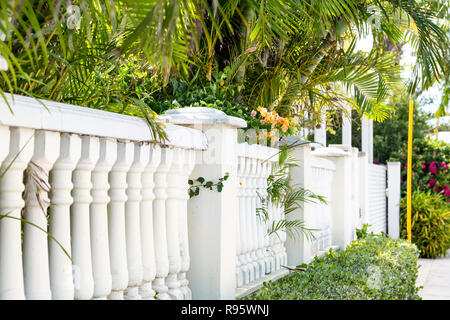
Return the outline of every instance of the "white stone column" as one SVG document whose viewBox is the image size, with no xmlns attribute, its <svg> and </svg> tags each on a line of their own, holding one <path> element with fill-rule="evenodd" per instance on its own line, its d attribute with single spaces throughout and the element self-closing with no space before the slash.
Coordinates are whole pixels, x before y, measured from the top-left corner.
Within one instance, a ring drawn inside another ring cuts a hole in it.
<svg viewBox="0 0 450 320">
<path fill-rule="evenodd" d="M 62 248 L 52 239 L 48 240 L 49 251 L 50 279 L 51 291 L 53 300 L 70 300 L 74 298 L 74 286 L 72 274 L 72 262 L 66 254 L 71 255 L 70 218 L 70 206 L 73 202 L 71 191 L 73 187 L 72 180 L 72 172 L 75 168 L 81 155 L 81 139 L 78 135 L 63 133 L 60 139 L 60 154 L 50 173 L 50 182 L 52 187 L 50 207 L 49 228 L 49 233 L 58 241 Z"/>
<path fill-rule="evenodd" d="M 51 187 L 49 181 L 49 172 L 59 155 L 60 134 L 56 132 L 42 131 L 36 131 L 34 141 L 34 153 L 27 170 L 28 170 L 27 183 L 27 191 L 25 195 L 26 205 L 25 203 L 24 219 L 35 225 L 25 223 L 23 229 L 23 253 L 24 273 L 25 295 L 27 300 L 31 300 L 42 299 L 47 300 L 51 299 L 47 234 L 43 231 L 47 231 L 47 210 L 50 203 L 48 196 Z M 35 226 L 39 226 L 42 230 L 40 230 Z"/>
<path fill-rule="evenodd" d="M 400 183 L 401 175 L 401 171 L 400 162 L 387 162 L 387 172 L 388 194 L 388 233 L 390 237 L 395 238 L 399 238 L 400 234 L 400 210 L 401 182 Z"/>
<path fill-rule="evenodd" d="M 187 191 L 189 187 L 188 182 L 189 177 L 195 165 L 195 150 L 186 150 L 186 155 L 182 170 L 182 178 L 183 184 L 180 185 L 180 202 L 181 200 L 180 209 L 181 215 L 179 218 L 179 235 L 180 249 L 181 267 L 178 276 L 181 285 L 180 289 L 185 300 L 192 300 L 192 292 L 188 286 L 189 282 L 186 277 L 186 273 L 188 272 L 190 265 L 189 245 L 188 226 L 188 204 L 189 196 Z"/>
<path fill-rule="evenodd" d="M 173 160 L 173 149 L 166 148 L 162 148 L 161 157 L 161 161 L 154 175 L 155 186 L 154 190 L 155 196 L 153 203 L 153 220 L 156 268 L 156 276 L 153 282 L 153 289 L 158 292 L 156 298 L 160 300 L 170 300 L 171 298 L 168 293 L 168 288 L 165 282 L 165 279 L 169 273 L 169 262 L 167 245 L 166 224 L 166 214 L 167 210 L 166 205 L 166 201 L 168 196 L 167 191 L 167 175 Z"/>
<path fill-rule="evenodd" d="M 79 283 L 79 287 L 75 286 L 75 299 L 92 299 L 94 288 L 94 281 L 92 273 L 92 264 L 90 234 L 90 213 L 89 206 L 92 201 L 92 197 L 90 193 L 92 187 L 91 174 L 99 157 L 99 139 L 95 137 L 83 136 L 82 143 L 81 156 L 73 172 L 72 177 L 74 186 L 72 192 L 72 196 L 74 201 L 71 207 L 71 236 L 72 256 L 73 264 L 76 270 L 77 279 L 74 280 Z"/>
<path fill-rule="evenodd" d="M 311 152 L 311 146 L 305 144 L 297 146 L 292 149 L 292 156 L 296 159 L 298 166 L 294 166 L 290 168 L 290 176 L 292 183 L 308 190 L 312 190 L 313 180 L 312 182 Z M 296 266 L 305 263 L 309 263 L 312 259 L 312 253 L 311 242 L 303 233 L 301 236 L 293 238 L 289 237 L 286 241 L 286 247 L 288 260 L 287 263 L 291 266 Z M 287 216 L 287 220 L 303 220 L 306 227 L 311 227 L 311 222 L 314 216 L 314 204 L 312 203 L 304 202 L 301 207 L 293 211 Z M 295 136 L 290 139 L 288 144 L 303 142 L 303 140 L 296 136 Z"/>
<path fill-rule="evenodd" d="M 141 286 L 143 278 L 143 269 L 142 258 L 140 224 L 140 203 L 142 200 L 141 189 L 142 191 L 142 174 L 149 160 L 149 153 L 150 147 L 148 144 L 134 143 L 134 160 L 127 175 L 127 201 L 125 207 L 126 239 L 128 275 L 128 287 L 126 290 L 126 299 L 133 300 L 141 299 L 139 292 L 139 287 Z"/>
<path fill-rule="evenodd" d="M 352 164 L 351 151 L 347 152 L 345 150 L 349 147 L 338 145 L 333 145 L 330 147 L 315 150 L 315 154 L 323 158 L 326 158 L 332 161 L 336 167 L 335 175 L 333 179 L 332 186 L 332 240 L 339 246 L 341 250 L 344 250 L 349 243 L 355 238 L 355 226 L 354 212 L 352 209 L 352 185 L 353 181 L 352 176 Z"/>
<path fill-rule="evenodd" d="M 351 146 L 352 144 L 352 120 L 351 115 L 352 111 L 350 107 L 351 106 L 347 106 L 345 110 L 345 111 L 342 112 L 342 144 L 344 145 Z"/>
<path fill-rule="evenodd" d="M 326 139 L 326 119 L 322 120 L 320 124 L 320 128 L 315 128 L 314 131 L 314 142 L 319 144 L 324 147 L 326 147 L 327 144 Z"/>
<path fill-rule="evenodd" d="M 100 138 L 100 155 L 98 160 L 92 173 L 92 188 L 91 193 L 93 201 L 90 205 L 90 230 L 92 257 L 92 264 L 94 283 L 94 290 L 93 299 L 105 299 L 110 294 L 112 287 L 112 281 L 109 251 L 108 228 L 108 215 L 107 206 L 110 200 L 108 193 L 109 187 L 108 176 L 116 160 L 117 152 L 117 143 L 115 139 Z"/>
<path fill-rule="evenodd" d="M 367 154 L 369 163 L 373 163 L 373 120 L 369 119 L 368 118 L 364 116 L 361 120 L 361 146 L 362 152 L 364 152 Z"/>
<path fill-rule="evenodd" d="M 2 164 L 0 171 L 3 175 L 0 181 L 0 213 L 9 217 L 0 218 L 0 299 L 24 299 L 23 267 L 22 260 L 21 225 L 21 221 L 17 220 L 21 218 L 21 211 L 25 203 L 21 196 L 24 189 L 23 178 L 23 174 L 33 153 L 33 136 L 34 130 L 30 129 L 14 127 L 10 129 L 9 152 Z M 7 138 L 8 134 L 3 128 L 2 138 Z M 8 147 L 8 142 L 4 144 Z"/>
<path fill-rule="evenodd" d="M 117 142 L 117 159 L 109 174 L 109 182 L 110 186 L 109 193 L 110 201 L 108 205 L 108 232 L 109 242 L 110 260 L 112 279 L 112 290 L 108 298 L 114 300 L 122 300 L 124 297 L 124 291 L 128 285 L 127 253 L 126 242 L 125 219 L 125 204 L 127 200 L 127 196 L 126 192 L 127 186 L 127 173 L 131 166 L 134 155 L 133 143 L 129 142 Z"/>
<path fill-rule="evenodd" d="M 179 235 L 179 220 L 183 214 L 181 204 L 181 198 L 184 198 L 185 194 L 186 181 L 182 173 L 182 169 L 185 161 L 186 151 L 182 149 L 173 149 L 173 160 L 169 171 L 167 175 L 167 184 L 168 182 L 167 193 L 168 197 L 166 201 L 166 231 L 169 266 L 168 274 L 166 280 L 166 284 L 168 288 L 168 293 L 173 300 L 181 300 L 184 296 L 180 289 L 181 284 L 178 278 L 178 274 L 181 269 L 181 263 Z"/>
<path fill-rule="evenodd" d="M 208 180 L 216 181 L 227 173 L 230 174 L 221 192 L 206 190 L 201 190 L 199 195 L 189 200 L 188 209 L 189 215 L 188 222 L 191 265 L 188 275 L 190 281 L 193 299 L 235 299 L 236 273 L 236 220 L 238 209 L 236 173 L 236 158 L 237 128 L 246 126 L 245 120 L 228 116 L 216 109 L 195 107 L 169 110 L 163 118 L 175 124 L 189 125 L 204 131 L 208 140 L 208 149 L 202 152 L 198 151 L 196 155 L 197 164 L 191 175 L 194 180 L 201 176 Z"/>
<path fill-rule="evenodd" d="M 151 145 L 149 152 L 149 161 L 142 174 L 142 199 L 140 205 L 141 238 L 142 257 L 143 269 L 143 282 L 140 288 L 139 292 L 143 300 L 154 300 L 155 292 L 152 288 L 152 282 L 156 275 L 156 267 L 154 245 L 153 210 L 153 202 L 155 195 L 153 191 L 154 187 L 154 174 L 161 160 L 161 148 L 157 145 Z"/>
<path fill-rule="evenodd" d="M 369 223 L 368 208 L 368 168 L 369 164 L 367 155 L 365 152 L 361 152 L 358 154 L 359 164 L 359 185 L 360 189 L 359 194 L 359 201 L 360 213 L 359 213 L 361 225 Z"/>
</svg>

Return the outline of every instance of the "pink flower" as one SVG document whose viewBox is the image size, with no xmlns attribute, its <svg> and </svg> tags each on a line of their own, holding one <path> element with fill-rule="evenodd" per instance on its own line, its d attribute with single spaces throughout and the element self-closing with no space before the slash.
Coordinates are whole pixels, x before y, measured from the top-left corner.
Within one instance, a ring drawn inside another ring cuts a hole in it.
<svg viewBox="0 0 450 320">
<path fill-rule="evenodd" d="M 440 167 L 442 167 L 447 168 L 448 167 L 446 163 L 445 162 L 441 162 Z"/>
<path fill-rule="evenodd" d="M 435 162 L 432 162 L 429 167 L 429 171 L 430 173 L 437 174 L 437 166 L 433 163 Z"/>
<path fill-rule="evenodd" d="M 434 179 L 432 179 L 428 181 L 429 186 L 432 187 L 436 184 L 436 180 Z"/>
<path fill-rule="evenodd" d="M 442 187 L 444 191 L 444 195 L 446 196 L 450 196 L 450 188 L 448 186 L 444 186 Z"/>
<path fill-rule="evenodd" d="M 256 116 L 257 112 L 256 110 L 252 110 L 251 112 L 251 116 L 254 117 Z"/>
<path fill-rule="evenodd" d="M 440 189 L 439 186 L 437 186 L 434 188 L 435 192 L 439 192 Z"/>
<path fill-rule="evenodd" d="M 422 164 L 422 169 L 425 169 L 426 167 L 426 165 L 424 164 Z"/>
<path fill-rule="evenodd" d="M 436 156 L 436 152 L 433 152 L 433 156 Z"/>
</svg>

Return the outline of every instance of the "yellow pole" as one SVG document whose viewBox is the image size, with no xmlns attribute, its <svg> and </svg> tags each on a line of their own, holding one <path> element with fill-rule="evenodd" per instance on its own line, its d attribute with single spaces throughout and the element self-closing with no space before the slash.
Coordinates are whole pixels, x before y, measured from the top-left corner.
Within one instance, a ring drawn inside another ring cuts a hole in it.
<svg viewBox="0 0 450 320">
<path fill-rule="evenodd" d="M 409 112 L 408 135 L 408 143 L 407 166 L 407 237 L 409 242 L 411 242 L 411 191 L 412 169 L 412 148 L 413 136 L 412 138 L 413 132 L 413 102 L 411 99 L 409 102 Z"/>
</svg>

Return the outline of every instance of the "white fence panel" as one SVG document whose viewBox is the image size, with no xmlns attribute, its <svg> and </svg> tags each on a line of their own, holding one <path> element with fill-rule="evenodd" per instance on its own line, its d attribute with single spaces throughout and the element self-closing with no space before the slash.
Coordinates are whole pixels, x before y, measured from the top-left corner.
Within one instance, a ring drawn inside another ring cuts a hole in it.
<svg viewBox="0 0 450 320">
<path fill-rule="evenodd" d="M 311 251 L 312 257 L 321 253 L 319 252 L 327 251 L 332 245 L 331 223 L 332 221 L 332 180 L 336 167 L 332 161 L 318 157 L 312 155 L 311 160 L 311 191 L 316 194 L 324 197 L 327 203 L 327 204 L 316 202 L 311 205 L 313 209 L 312 221 L 307 221 L 307 228 L 317 229 L 319 230 L 313 232 L 315 238 L 311 244 Z"/>
<path fill-rule="evenodd" d="M 200 130 L 167 124 L 165 129 L 169 139 L 166 145 L 156 144 L 144 119 L 47 101 L 43 101 L 47 109 L 34 99 L 15 95 L 14 100 L 7 97 L 15 114 L 11 114 L 4 101 L 0 101 L 0 139 L 1 144 L 0 161 L 2 176 L 0 180 L 0 213 L 9 217 L 0 217 L 0 299 L 154 299 L 157 290 L 157 299 L 191 299 L 191 294 L 186 276 L 189 266 L 188 233 L 187 221 L 188 177 L 195 164 L 195 150 L 206 150 L 206 137 Z M 28 222 L 21 226 L 21 210 Z"/>
<path fill-rule="evenodd" d="M 382 165 L 369 164 L 368 171 L 368 223 L 372 226 L 368 229 L 375 233 L 386 232 L 386 167 Z"/>
<path fill-rule="evenodd" d="M 277 149 L 259 145 L 250 145 L 242 143 L 238 145 L 238 169 L 237 173 L 238 183 L 238 193 L 239 209 L 237 221 L 236 260 L 236 286 L 240 288 L 280 269 L 281 265 L 285 265 L 287 260 L 286 250 L 284 244 L 286 240 L 286 232 L 280 231 L 276 234 L 267 234 L 272 226 L 284 218 L 283 208 L 272 203 L 266 201 L 267 193 L 267 180 L 272 170 L 273 163 L 278 160 Z M 259 211 L 262 207 L 268 219 L 263 220 L 263 212 Z"/>
</svg>

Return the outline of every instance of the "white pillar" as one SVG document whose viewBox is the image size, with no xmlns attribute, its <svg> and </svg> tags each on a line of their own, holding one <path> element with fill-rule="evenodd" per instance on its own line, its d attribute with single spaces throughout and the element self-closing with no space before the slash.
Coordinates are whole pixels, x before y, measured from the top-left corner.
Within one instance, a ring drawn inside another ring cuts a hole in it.
<svg viewBox="0 0 450 320">
<path fill-rule="evenodd" d="M 94 281 L 92 273 L 92 265 L 90 235 L 90 212 L 89 208 L 92 198 L 90 192 L 92 187 L 91 174 L 99 157 L 99 139 L 95 137 L 83 136 L 82 141 L 81 157 L 72 175 L 74 187 L 73 186 L 72 194 L 74 201 L 71 207 L 71 234 L 72 256 L 73 263 L 77 271 L 78 279 L 74 279 L 79 282 L 79 288 L 75 286 L 75 299 L 92 299 L 94 288 Z"/>
<path fill-rule="evenodd" d="M 151 145 L 149 152 L 149 161 L 146 166 L 142 175 L 142 199 L 140 205 L 141 238 L 142 257 L 143 269 L 143 282 L 139 290 L 142 299 L 149 300 L 154 300 L 155 292 L 152 288 L 152 282 L 156 275 L 156 267 L 154 247 L 153 214 L 153 202 L 155 195 L 153 191 L 154 186 L 154 173 L 160 163 L 161 157 L 161 148 L 157 145 L 155 146 Z"/>
<path fill-rule="evenodd" d="M 316 150 L 315 154 L 333 161 L 336 166 L 336 169 L 332 184 L 332 240 L 339 246 L 341 250 L 344 250 L 349 243 L 355 238 L 356 224 L 355 226 L 354 210 L 352 210 L 352 185 L 353 181 L 352 176 L 352 164 L 351 151 L 347 152 L 343 150 L 349 149 L 348 146 L 332 145 L 330 147 Z"/>
<path fill-rule="evenodd" d="M 123 299 L 124 290 L 128 287 L 128 277 L 126 243 L 125 218 L 125 203 L 127 200 L 126 190 L 127 186 L 126 177 L 132 163 L 134 151 L 132 142 L 117 142 L 117 159 L 109 174 L 109 182 L 110 186 L 109 193 L 110 201 L 108 205 L 108 232 L 109 242 L 110 260 L 112 279 L 112 290 L 108 298 L 114 300 L 119 300 Z"/>
<path fill-rule="evenodd" d="M 399 204 L 400 206 L 401 186 L 400 180 L 401 178 L 401 171 L 400 162 L 387 162 L 388 193 L 388 233 L 390 237 L 395 238 L 399 238 L 400 234 L 400 211 Z"/>
<path fill-rule="evenodd" d="M 369 119 L 368 118 L 364 116 L 361 120 L 361 140 L 362 152 L 363 152 L 367 153 L 368 157 L 368 161 L 369 163 L 373 163 L 373 120 Z"/>
<path fill-rule="evenodd" d="M 367 154 L 364 152 L 360 152 L 359 155 L 359 184 L 360 191 L 359 192 L 359 206 L 360 208 L 359 217 L 361 225 L 367 224 L 369 220 L 368 213 L 368 169 L 369 163 Z"/>
<path fill-rule="evenodd" d="M 342 145 L 352 146 L 352 122 L 351 115 L 352 109 L 348 106 L 347 106 L 345 111 L 342 112 Z"/>
<path fill-rule="evenodd" d="M 10 128 L 9 152 L 6 158 L 3 162 L 0 171 L 4 175 L 0 180 L 0 213 L 12 218 L 5 217 L 0 220 L 0 299 L 24 299 L 23 267 L 22 260 L 21 225 L 21 221 L 17 220 L 21 218 L 21 211 L 25 203 L 21 196 L 24 189 L 23 178 L 23 174 L 33 153 L 33 136 L 34 130 L 22 128 Z M 9 136 L 3 128 L 2 138 L 6 138 Z M 9 143 L 5 143 L 7 147 Z"/>
<path fill-rule="evenodd" d="M 139 292 L 139 288 L 142 284 L 143 276 L 142 253 L 141 248 L 140 219 L 140 203 L 142 199 L 141 193 L 142 187 L 142 174 L 149 160 L 149 153 L 150 147 L 148 144 L 134 143 L 134 160 L 127 175 L 127 201 L 125 207 L 126 239 L 128 275 L 128 287 L 126 290 L 126 299 L 133 300 L 141 299 Z"/>
<path fill-rule="evenodd" d="M 168 288 L 165 282 L 165 279 L 169 272 L 169 262 L 167 245 L 166 224 L 166 201 L 168 196 L 167 193 L 167 174 L 173 160 L 173 149 L 166 148 L 162 148 L 161 157 L 161 161 L 154 175 L 155 187 L 155 198 L 153 202 L 153 220 L 156 268 L 156 276 L 153 282 L 153 289 L 158 292 L 156 298 L 160 300 L 170 300 L 171 298 L 168 293 Z"/>
<path fill-rule="evenodd" d="M 94 290 L 93 299 L 105 299 L 110 294 L 112 287 L 112 281 L 109 252 L 108 231 L 108 217 L 107 206 L 110 200 L 108 193 L 109 186 L 108 179 L 108 175 L 116 159 L 117 147 L 117 143 L 114 139 L 100 138 L 100 155 L 98 160 L 92 173 L 92 188 L 91 193 L 93 201 L 90 205 L 90 230 L 92 257 L 92 264 L 94 283 Z"/>
<path fill-rule="evenodd" d="M 306 189 L 311 190 L 313 181 L 311 179 L 312 175 L 311 162 L 311 145 L 300 145 L 292 149 L 292 154 L 299 166 L 294 166 L 290 168 L 290 176 L 292 183 Z M 287 263 L 291 266 L 296 266 L 305 263 L 309 263 L 312 258 L 312 252 L 311 243 L 302 233 L 302 236 L 293 238 L 289 237 L 286 241 L 286 247 L 288 259 Z M 293 211 L 287 216 L 287 220 L 304 220 L 306 227 L 310 227 L 311 221 L 314 215 L 314 204 L 306 202 L 301 205 L 301 207 Z M 294 136 L 288 144 L 295 143 Z"/>
<path fill-rule="evenodd" d="M 324 118 L 320 124 L 320 128 L 315 128 L 314 131 L 314 141 L 324 147 L 326 147 L 326 121 Z"/>
<path fill-rule="evenodd" d="M 235 299 L 236 274 L 235 270 L 236 264 L 236 218 L 238 210 L 236 171 L 236 160 L 237 128 L 246 126 L 245 120 L 227 116 L 221 111 L 210 108 L 185 108 L 170 110 L 165 114 L 164 118 L 175 124 L 191 125 L 202 130 L 206 134 L 208 141 L 208 148 L 205 152 L 197 151 L 196 155 L 197 163 L 190 177 L 195 179 L 201 176 L 208 180 L 216 181 L 226 173 L 230 174 L 228 179 L 224 184 L 222 192 L 213 191 L 202 189 L 199 195 L 189 199 L 188 210 L 189 243 L 191 260 L 191 266 L 188 274 L 194 299 Z"/>
<path fill-rule="evenodd" d="M 23 240 L 23 253 L 24 273 L 25 295 L 27 300 L 43 299 L 47 300 L 51 299 L 47 235 L 43 230 L 47 231 L 47 209 L 50 203 L 48 196 L 51 187 L 49 183 L 49 172 L 59 155 L 60 134 L 58 132 L 40 131 L 36 131 L 34 141 L 34 153 L 32 158 L 28 167 L 26 201 L 24 213 L 24 218 L 36 226 L 26 223 L 24 225 Z M 42 230 L 35 227 L 39 226 Z"/>
<path fill-rule="evenodd" d="M 48 240 L 49 249 L 50 279 L 52 299 L 57 300 L 70 300 L 74 298 L 74 286 L 72 274 L 72 263 L 70 259 L 66 254 L 71 255 L 70 218 L 70 206 L 73 202 L 71 191 L 73 187 L 72 180 L 72 173 L 81 155 L 81 138 L 77 135 L 61 133 L 60 150 L 60 154 L 50 173 L 50 182 L 52 186 L 49 225 L 49 233 L 58 241 L 62 248 L 52 239 Z"/>
</svg>

